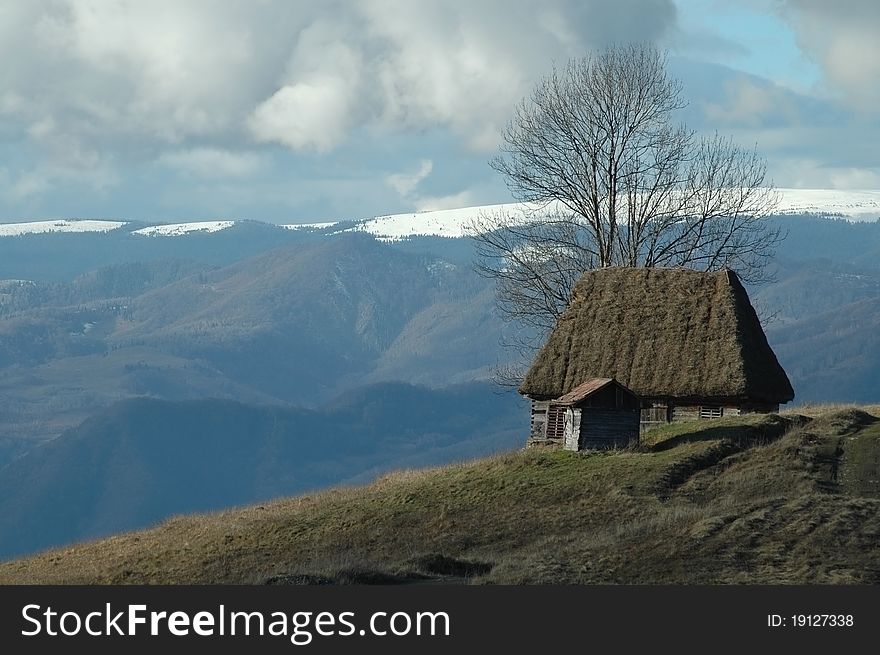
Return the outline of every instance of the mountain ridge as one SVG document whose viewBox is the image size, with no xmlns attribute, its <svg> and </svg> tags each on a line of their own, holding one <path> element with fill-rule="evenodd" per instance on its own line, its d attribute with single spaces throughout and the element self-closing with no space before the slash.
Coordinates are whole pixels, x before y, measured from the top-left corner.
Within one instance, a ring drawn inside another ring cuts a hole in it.
<svg viewBox="0 0 880 655">
<path fill-rule="evenodd" d="M 529 203 L 506 202 L 493 204 L 377 215 L 372 217 L 295 224 L 263 223 L 269 225 L 296 231 L 314 231 L 331 234 L 340 231 L 365 231 L 381 239 L 396 240 L 414 236 L 434 236 L 456 238 L 466 236 L 468 223 L 482 214 L 495 212 L 518 213 L 534 211 L 537 206 Z M 131 224 L 130 234 L 169 237 L 200 233 L 216 233 L 245 222 L 262 223 L 249 219 L 217 219 L 180 223 L 119 221 L 102 219 L 58 219 L 17 223 L 0 223 L 0 236 L 18 236 L 30 233 L 74 232 L 81 231 L 105 232 L 123 229 Z M 779 200 L 774 212 L 776 216 L 796 215 L 838 217 L 856 220 L 880 220 L 880 190 L 861 190 L 776 188 Z"/>
</svg>

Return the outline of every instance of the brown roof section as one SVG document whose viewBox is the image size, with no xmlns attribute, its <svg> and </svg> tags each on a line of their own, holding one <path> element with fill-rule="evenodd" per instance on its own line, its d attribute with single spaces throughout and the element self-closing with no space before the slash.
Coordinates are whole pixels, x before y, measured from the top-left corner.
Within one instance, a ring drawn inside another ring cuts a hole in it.
<svg viewBox="0 0 880 655">
<path fill-rule="evenodd" d="M 594 378 L 586 381 L 573 389 L 573 390 L 554 401 L 557 404 L 574 404 L 584 399 L 593 393 L 601 389 L 607 385 L 613 382 L 613 378 Z"/>
<path fill-rule="evenodd" d="M 586 380 L 612 377 L 641 397 L 783 403 L 795 397 L 792 386 L 770 347 L 747 293 L 734 272 L 724 271 L 710 273 L 684 269 L 639 268 L 607 268 L 586 272 L 576 285 L 569 305 L 535 359 L 520 388 L 520 393 L 547 400 L 566 395 Z"/>
</svg>

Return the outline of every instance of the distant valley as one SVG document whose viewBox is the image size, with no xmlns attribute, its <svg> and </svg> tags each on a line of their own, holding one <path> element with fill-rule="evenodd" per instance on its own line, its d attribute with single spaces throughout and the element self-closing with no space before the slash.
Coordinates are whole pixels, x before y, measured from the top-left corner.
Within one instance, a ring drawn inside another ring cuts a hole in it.
<svg viewBox="0 0 880 655">
<path fill-rule="evenodd" d="M 516 445 L 527 414 L 513 393 L 499 394 L 484 384 L 474 383 L 435 390 L 409 385 L 388 383 L 364 387 L 313 410 L 250 404 L 218 399 L 174 402 L 143 397 L 122 401 L 88 419 L 51 442 L 35 448 L 0 471 L 0 558 L 149 525 L 174 514 L 219 509 L 346 483 L 363 482 L 392 469 L 423 467 L 490 454 Z"/>
</svg>

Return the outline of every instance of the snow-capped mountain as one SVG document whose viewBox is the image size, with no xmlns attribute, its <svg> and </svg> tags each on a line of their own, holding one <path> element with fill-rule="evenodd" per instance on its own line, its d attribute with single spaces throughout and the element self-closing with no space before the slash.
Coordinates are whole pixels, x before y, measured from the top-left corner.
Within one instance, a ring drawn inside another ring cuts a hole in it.
<svg viewBox="0 0 880 655">
<path fill-rule="evenodd" d="M 828 216 L 840 216 L 853 220 L 875 220 L 880 218 L 880 190 L 849 190 L 803 189 L 782 188 L 778 190 L 780 197 L 777 213 L 784 214 L 812 214 Z"/>
<path fill-rule="evenodd" d="M 381 240 L 396 241 L 418 236 L 460 237 L 465 236 L 472 221 L 482 215 L 500 212 L 520 215 L 525 210 L 534 211 L 533 207 L 520 203 L 506 203 L 452 209 L 384 215 L 353 221 L 319 222 L 279 225 L 288 230 L 329 230 L 339 224 L 339 231 L 364 231 Z M 803 214 L 840 217 L 855 221 L 880 220 L 880 190 L 841 190 L 780 188 L 776 214 L 785 215 Z M 125 226 L 127 222 L 104 220 L 66 220 L 56 220 L 0 224 L 0 237 L 28 234 L 66 232 L 109 232 Z M 237 224 L 234 219 L 155 225 L 132 230 L 131 234 L 142 236 L 160 236 L 171 237 L 194 233 L 210 234 L 228 229 Z"/>
<path fill-rule="evenodd" d="M 399 240 L 417 236 L 431 236 L 460 237 L 466 235 L 469 223 L 482 214 L 490 214 L 494 212 L 521 213 L 528 206 L 518 203 L 508 203 L 464 208 L 380 216 L 363 221 L 351 229 L 365 231 L 382 240 Z M 862 190 L 840 190 L 780 188 L 776 215 L 796 215 L 803 214 L 842 217 L 851 220 L 875 220 L 880 218 L 880 191 Z"/>
<path fill-rule="evenodd" d="M 0 236 L 20 236 L 26 234 L 57 233 L 93 232 L 108 232 L 119 228 L 127 224 L 127 222 L 103 220 L 65 220 L 58 220 L 38 221 L 0 224 Z"/>
<path fill-rule="evenodd" d="M 366 220 L 351 229 L 367 232 L 382 240 L 397 240 L 417 236 L 461 237 L 466 235 L 468 227 L 472 221 L 484 214 L 503 213 L 521 214 L 529 206 L 521 203 L 507 203 L 463 208 L 381 216 Z"/>
<path fill-rule="evenodd" d="M 206 221 L 158 225 L 134 230 L 132 234 L 144 236 L 177 236 L 194 232 L 211 233 L 220 231 L 232 227 L 236 221 L 226 220 L 220 221 Z"/>
<path fill-rule="evenodd" d="M 290 230 L 317 230 L 329 228 L 339 224 L 339 221 L 333 221 L 329 222 L 319 222 L 296 224 L 283 224 L 278 227 Z"/>
</svg>

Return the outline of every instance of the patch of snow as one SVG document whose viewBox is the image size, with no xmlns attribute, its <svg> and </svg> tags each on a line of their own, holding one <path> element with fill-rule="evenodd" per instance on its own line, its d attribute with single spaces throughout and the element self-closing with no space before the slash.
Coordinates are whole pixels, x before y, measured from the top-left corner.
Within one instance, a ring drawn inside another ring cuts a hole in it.
<svg viewBox="0 0 880 655">
<path fill-rule="evenodd" d="M 315 230 L 329 228 L 339 224 L 339 221 L 334 221 L 330 222 L 321 222 L 297 224 L 287 224 L 279 225 L 279 227 L 290 230 L 313 229 Z"/>
<path fill-rule="evenodd" d="M 194 232 L 213 233 L 232 227 L 236 221 L 227 220 L 225 221 L 207 221 L 150 226 L 133 231 L 132 234 L 144 236 L 178 236 Z"/>
<path fill-rule="evenodd" d="M 381 216 L 364 220 L 349 230 L 358 230 L 368 232 L 380 240 L 395 241 L 421 236 L 461 237 L 466 235 L 471 221 L 485 213 L 501 212 L 526 216 L 535 210 L 535 206 L 522 203 L 508 203 L 453 209 Z M 830 216 L 842 216 L 851 220 L 874 220 L 880 218 L 880 191 L 862 190 L 836 190 L 779 188 L 779 203 L 774 213 L 778 215 L 807 214 Z M 552 212 L 552 206 L 543 211 Z"/>
<path fill-rule="evenodd" d="M 779 188 L 780 201 L 776 213 L 781 214 L 810 214 L 830 216 L 841 216 L 855 220 L 874 220 L 880 218 L 880 191 L 862 190 L 803 189 Z"/>
<path fill-rule="evenodd" d="M 0 236 L 18 236 L 28 234 L 67 233 L 102 232 L 108 232 L 120 228 L 128 222 L 100 220 L 74 220 L 62 219 L 60 220 L 38 221 L 29 222 L 0 224 Z"/>
<path fill-rule="evenodd" d="M 534 206 L 524 203 L 508 203 L 473 207 L 381 216 L 365 220 L 351 229 L 366 232 L 383 241 L 397 241 L 419 236 L 437 236 L 455 238 L 466 236 L 471 222 L 483 214 L 501 213 L 524 214 L 534 211 Z"/>
</svg>

